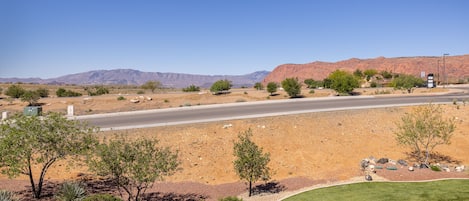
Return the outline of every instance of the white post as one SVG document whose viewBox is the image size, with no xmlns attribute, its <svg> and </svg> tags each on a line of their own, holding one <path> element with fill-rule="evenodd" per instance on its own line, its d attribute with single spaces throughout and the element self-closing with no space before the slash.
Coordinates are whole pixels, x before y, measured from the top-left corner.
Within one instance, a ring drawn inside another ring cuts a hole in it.
<svg viewBox="0 0 469 201">
<path fill-rule="evenodd" d="M 68 105 L 67 110 L 67 116 L 74 116 L 74 106 L 72 105 Z"/>
<path fill-rule="evenodd" d="M 8 113 L 9 112 L 5 111 L 3 112 L 2 113 L 2 120 L 6 120 L 8 117 Z"/>
</svg>

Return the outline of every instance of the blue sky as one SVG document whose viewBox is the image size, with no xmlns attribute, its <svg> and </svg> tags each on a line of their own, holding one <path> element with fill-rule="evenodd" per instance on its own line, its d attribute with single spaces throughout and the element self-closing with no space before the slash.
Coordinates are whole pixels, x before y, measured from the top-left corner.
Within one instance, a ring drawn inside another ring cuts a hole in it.
<svg viewBox="0 0 469 201">
<path fill-rule="evenodd" d="M 0 77 L 32 77 L 49 78 L 92 70 L 127 68 L 151 72 L 167 72 L 214 75 L 239 75 L 261 70 L 272 70 L 278 65 L 288 63 L 306 63 L 316 61 L 334 62 L 351 58 L 363 58 L 413 56 L 440 56 L 444 53 L 455 55 L 469 54 L 469 1 L 459 0 L 440 1 L 426 0 L 342 0 L 188 0 L 154 0 L 150 1 L 90 0 L 0 0 Z"/>
</svg>

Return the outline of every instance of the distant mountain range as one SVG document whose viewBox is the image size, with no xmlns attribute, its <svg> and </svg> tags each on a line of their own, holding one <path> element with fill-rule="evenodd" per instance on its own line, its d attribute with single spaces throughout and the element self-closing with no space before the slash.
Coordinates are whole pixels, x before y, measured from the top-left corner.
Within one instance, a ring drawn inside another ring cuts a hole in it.
<svg viewBox="0 0 469 201">
<path fill-rule="evenodd" d="M 130 69 L 117 69 L 113 70 L 99 70 L 80 73 L 67 75 L 55 78 L 46 79 L 36 78 L 0 78 L 0 82 L 7 83 L 15 83 L 19 82 L 28 83 L 53 84 L 65 84 L 88 85 L 110 85 L 114 84 L 119 85 L 140 85 L 148 81 L 155 80 L 161 82 L 164 86 L 174 88 L 183 88 L 193 84 L 194 85 L 204 88 L 208 88 L 215 82 L 221 79 L 226 79 L 231 81 L 234 87 L 252 87 L 256 82 L 260 82 L 271 72 L 265 71 L 259 71 L 244 75 L 198 75 L 192 74 L 170 73 L 150 72 L 146 72 Z"/>
</svg>

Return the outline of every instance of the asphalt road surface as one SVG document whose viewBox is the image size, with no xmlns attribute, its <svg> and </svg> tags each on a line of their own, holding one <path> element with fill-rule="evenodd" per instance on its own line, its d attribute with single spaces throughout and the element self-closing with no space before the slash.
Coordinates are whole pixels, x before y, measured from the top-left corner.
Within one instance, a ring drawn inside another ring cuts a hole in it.
<svg viewBox="0 0 469 201">
<path fill-rule="evenodd" d="M 254 118 L 261 117 L 283 115 L 317 112 L 340 110 L 362 109 L 369 108 L 392 107 L 433 103 L 451 103 L 456 100 L 461 104 L 462 101 L 469 101 L 469 93 L 463 92 L 455 93 L 435 95 L 417 95 L 395 96 L 361 96 L 339 97 L 313 98 L 305 98 L 284 100 L 249 102 L 200 106 L 195 106 L 165 109 L 149 110 L 133 112 L 127 112 L 104 114 L 80 116 L 74 118 L 87 121 L 92 125 L 100 127 L 103 130 L 114 130 L 149 127 L 183 124 L 206 122 L 236 119 Z"/>
</svg>

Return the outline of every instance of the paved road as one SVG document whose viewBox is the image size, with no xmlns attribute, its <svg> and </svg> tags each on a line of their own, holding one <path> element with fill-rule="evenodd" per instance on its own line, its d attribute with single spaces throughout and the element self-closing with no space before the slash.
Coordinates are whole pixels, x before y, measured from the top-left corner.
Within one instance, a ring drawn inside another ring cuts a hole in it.
<svg viewBox="0 0 469 201">
<path fill-rule="evenodd" d="M 469 94 L 461 92 L 448 94 L 416 96 L 415 95 L 403 96 L 364 96 L 342 97 L 310 98 L 276 101 L 266 101 L 238 103 L 214 105 L 185 107 L 177 108 L 152 110 L 94 115 L 80 116 L 75 118 L 85 120 L 92 125 L 98 126 L 103 130 L 111 130 L 150 127 L 181 124 L 205 122 L 235 119 L 239 119 L 260 117 L 325 111 L 342 110 L 399 106 L 425 104 L 430 102 L 437 103 L 450 103 L 457 99 L 460 102 L 469 100 Z"/>
</svg>

